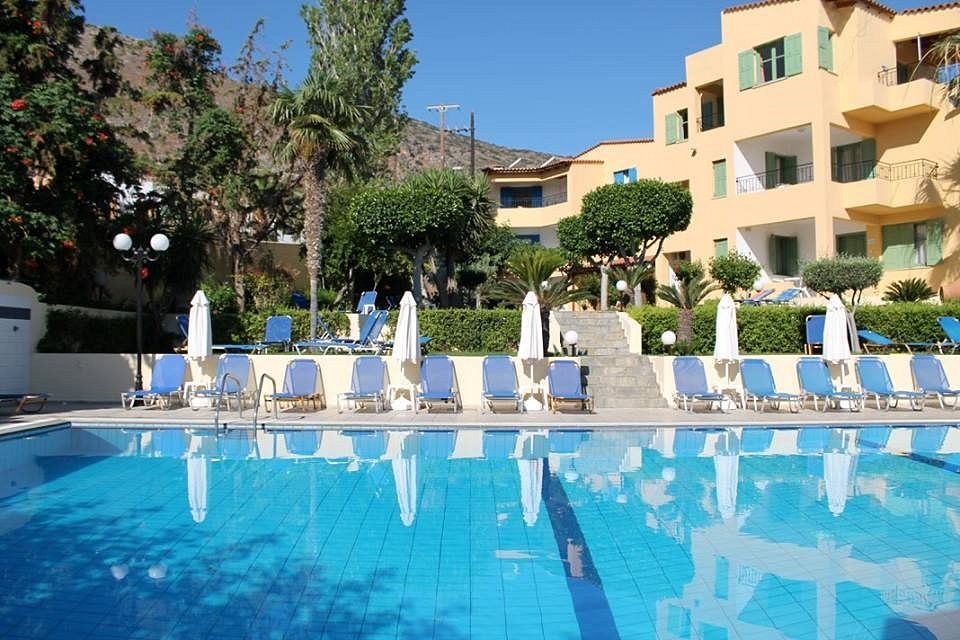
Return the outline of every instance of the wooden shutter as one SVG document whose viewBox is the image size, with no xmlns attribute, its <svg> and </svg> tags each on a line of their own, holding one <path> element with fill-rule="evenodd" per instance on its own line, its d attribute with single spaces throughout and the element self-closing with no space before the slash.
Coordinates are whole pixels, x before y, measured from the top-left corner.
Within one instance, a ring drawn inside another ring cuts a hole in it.
<svg viewBox="0 0 960 640">
<path fill-rule="evenodd" d="M 740 90 L 752 88 L 756 83 L 756 64 L 755 60 L 756 56 L 754 49 L 749 49 L 738 54 L 739 80 L 739 86 Z"/>
<path fill-rule="evenodd" d="M 632 183 L 637 181 L 637 170 L 635 167 L 627 170 L 627 174 L 628 182 Z"/>
<path fill-rule="evenodd" d="M 906 224 L 888 225 L 882 227 L 882 234 L 883 264 L 885 269 L 905 269 L 913 266 L 914 240 L 913 226 L 910 222 Z"/>
<path fill-rule="evenodd" d="M 701 104 L 701 130 L 707 130 L 715 127 L 716 125 L 713 120 L 713 103 L 709 101 Z"/>
<path fill-rule="evenodd" d="M 783 275 L 781 272 L 781 250 L 780 243 L 781 237 L 776 235 L 770 235 L 768 243 L 769 254 L 768 259 L 771 273 L 775 275 Z"/>
<path fill-rule="evenodd" d="M 779 158 L 782 163 L 782 169 L 781 182 L 787 184 L 797 184 L 798 179 L 797 172 L 797 156 L 783 156 Z"/>
<path fill-rule="evenodd" d="M 860 149 L 861 164 L 862 170 L 858 173 L 861 179 L 874 179 L 876 176 L 876 141 L 873 139 L 864 139 L 859 143 Z"/>
<path fill-rule="evenodd" d="M 510 187 L 501 187 L 500 192 L 500 207 L 513 207 L 513 189 Z"/>
<path fill-rule="evenodd" d="M 833 44 L 831 31 L 827 27 L 818 26 L 818 58 L 820 68 L 833 72 Z"/>
<path fill-rule="evenodd" d="M 672 112 L 665 115 L 666 144 L 675 144 L 678 140 L 679 118 L 677 112 Z"/>
<path fill-rule="evenodd" d="M 779 181 L 779 166 L 776 153 L 771 152 L 765 152 L 765 172 L 764 187 L 767 189 L 775 188 Z"/>
<path fill-rule="evenodd" d="M 837 253 L 853 256 L 867 256 L 866 245 L 866 235 L 864 231 L 858 233 L 853 233 L 838 235 L 836 239 Z"/>
<path fill-rule="evenodd" d="M 726 164 L 725 160 L 721 160 L 713 162 L 714 193 L 714 197 L 726 197 L 726 182 L 727 178 L 726 173 Z"/>
<path fill-rule="evenodd" d="M 728 240 L 725 238 L 721 239 L 714 239 L 714 251 L 715 257 L 723 257 L 728 255 Z"/>
<path fill-rule="evenodd" d="M 785 67 L 785 73 L 787 77 L 796 75 L 802 72 L 801 39 L 801 34 L 797 33 L 784 37 Z"/>
<path fill-rule="evenodd" d="M 926 228 L 925 248 L 926 250 L 926 265 L 931 266 L 935 265 L 942 261 L 943 255 L 943 219 L 936 219 L 925 222 Z"/>
<path fill-rule="evenodd" d="M 839 182 L 845 182 L 842 178 L 842 170 L 840 166 L 840 152 L 839 147 L 831 147 L 831 158 L 832 180 Z"/>
<path fill-rule="evenodd" d="M 799 273 L 799 262 L 798 241 L 798 237 L 783 237 L 781 242 L 782 246 L 782 251 L 783 275 L 792 276 L 797 276 Z"/>
</svg>

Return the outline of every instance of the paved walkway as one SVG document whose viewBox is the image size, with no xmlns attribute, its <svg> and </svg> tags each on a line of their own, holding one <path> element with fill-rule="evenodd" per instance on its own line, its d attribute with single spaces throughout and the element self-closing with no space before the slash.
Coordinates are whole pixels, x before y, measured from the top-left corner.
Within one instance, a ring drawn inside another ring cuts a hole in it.
<svg viewBox="0 0 960 640">
<path fill-rule="evenodd" d="M 793 415 L 787 411 L 769 411 L 762 413 L 740 409 L 727 413 L 699 411 L 692 413 L 671 409 L 599 409 L 593 414 L 566 412 L 554 414 L 545 412 L 481 414 L 477 409 L 468 407 L 459 415 L 444 411 L 414 413 L 409 411 L 363 412 L 338 414 L 335 408 L 305 413 L 284 410 L 277 421 L 267 412 L 261 409 L 258 422 L 270 427 L 312 428 L 316 427 L 415 428 L 445 427 L 478 428 L 554 428 L 561 427 L 610 428 L 767 425 L 772 426 L 803 425 L 813 426 L 868 423 L 875 424 L 960 423 L 960 412 L 930 407 L 919 413 L 906 409 L 885 411 L 867 408 L 857 413 L 835 410 L 824 413 L 805 410 Z M 212 425 L 215 413 L 207 408 L 196 411 L 187 408 L 164 410 L 138 407 L 132 410 L 124 410 L 116 404 L 78 403 L 49 403 L 42 414 L 0 417 L 0 434 L 63 423 L 90 424 Z M 235 412 L 222 411 L 221 422 L 231 427 L 250 426 L 254 411 L 248 408 L 240 419 Z"/>
</svg>

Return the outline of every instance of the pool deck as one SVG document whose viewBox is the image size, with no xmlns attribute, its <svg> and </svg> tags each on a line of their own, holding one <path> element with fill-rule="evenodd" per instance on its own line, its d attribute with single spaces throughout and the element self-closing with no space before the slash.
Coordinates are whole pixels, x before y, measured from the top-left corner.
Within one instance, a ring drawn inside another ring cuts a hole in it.
<svg viewBox="0 0 960 640">
<path fill-rule="evenodd" d="M 672 409 L 599 409 L 593 414 L 570 411 L 553 414 L 545 411 L 523 413 L 481 413 L 475 408 L 467 407 L 460 414 L 444 410 L 430 412 L 386 411 L 379 414 L 371 411 L 337 413 L 335 408 L 306 412 L 282 411 L 277 421 L 265 410 L 260 411 L 257 423 L 269 428 L 437 428 L 446 427 L 469 428 L 632 428 L 710 426 L 808 426 L 870 424 L 960 423 L 960 412 L 928 406 L 922 413 L 903 408 L 884 411 L 869 407 L 860 412 L 831 410 L 824 413 L 806 409 L 798 413 L 771 410 L 764 412 L 740 409 L 727 413 L 702 411 L 688 412 Z M 81 425 L 114 425 L 123 424 L 212 426 L 215 414 L 211 409 L 192 410 L 188 408 L 161 409 L 138 407 L 127 411 L 116 404 L 50 402 L 42 413 L 0 416 L 0 435 L 65 423 Z M 221 412 L 221 424 L 231 428 L 252 426 L 253 409 L 246 409 L 240 419 L 235 410 Z"/>
</svg>

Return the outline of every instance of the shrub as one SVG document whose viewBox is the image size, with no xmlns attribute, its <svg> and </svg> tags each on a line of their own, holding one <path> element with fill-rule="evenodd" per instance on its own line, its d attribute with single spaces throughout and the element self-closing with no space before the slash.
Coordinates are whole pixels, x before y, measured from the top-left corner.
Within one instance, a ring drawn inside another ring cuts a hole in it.
<svg viewBox="0 0 960 640">
<path fill-rule="evenodd" d="M 703 265 L 699 260 L 695 261 L 683 261 L 678 264 L 675 269 L 675 273 L 678 279 L 682 282 L 687 282 L 702 277 L 705 273 Z"/>
<path fill-rule="evenodd" d="M 236 299 L 236 293 L 231 283 L 211 281 L 213 280 L 202 283 L 201 287 L 208 299 L 212 315 L 230 314 L 234 314 L 238 311 Z"/>
<path fill-rule="evenodd" d="M 212 317 L 214 343 L 252 343 L 263 339 L 267 317 L 273 315 L 290 315 L 293 321 L 293 329 L 292 333 L 294 341 L 309 339 L 309 311 L 300 309 L 283 308 L 268 312 L 246 312 L 242 314 L 228 314 Z M 320 315 L 324 322 L 340 336 L 345 336 L 349 330 L 349 319 L 344 312 L 325 310 Z"/>
<path fill-rule="evenodd" d="M 889 302 L 914 302 L 926 300 L 934 296 L 935 293 L 925 280 L 918 278 L 910 278 L 897 281 L 889 285 L 884 294 L 883 299 Z"/>
<path fill-rule="evenodd" d="M 760 274 L 760 265 L 749 257 L 733 251 L 724 256 L 718 256 L 711 259 L 709 267 L 710 275 L 720 286 L 723 291 L 732 295 L 739 290 L 750 290 Z"/>
<path fill-rule="evenodd" d="M 418 311 L 418 318 L 421 334 L 431 338 L 429 345 L 431 351 L 438 352 L 511 353 L 516 351 L 519 339 L 521 311 L 516 309 L 436 309 Z M 395 328 L 398 314 L 392 311 L 389 323 L 392 331 Z"/>
<path fill-rule="evenodd" d="M 859 256 L 849 256 L 841 254 L 835 257 L 821 258 L 808 263 L 803 266 L 801 275 L 804 285 L 822 294 L 834 293 L 842 298 L 845 291 L 852 291 L 852 301 L 855 305 L 859 303 L 863 290 L 878 285 L 884 269 L 878 258 Z"/>
<path fill-rule="evenodd" d="M 291 274 L 284 270 L 277 267 L 249 272 L 244 275 L 244 286 L 247 302 L 251 304 L 254 311 L 263 311 L 268 312 L 285 308 L 289 306 L 293 289 L 293 278 Z"/>
<path fill-rule="evenodd" d="M 136 349 L 136 320 L 134 315 L 125 315 L 121 317 L 102 317 L 88 314 L 75 310 L 48 309 L 46 317 L 46 332 L 39 342 L 37 348 L 38 352 L 57 353 L 133 353 Z M 166 352 L 171 350 L 171 338 L 168 334 L 155 330 L 152 315 L 143 314 L 143 348 L 145 353 Z"/>
</svg>

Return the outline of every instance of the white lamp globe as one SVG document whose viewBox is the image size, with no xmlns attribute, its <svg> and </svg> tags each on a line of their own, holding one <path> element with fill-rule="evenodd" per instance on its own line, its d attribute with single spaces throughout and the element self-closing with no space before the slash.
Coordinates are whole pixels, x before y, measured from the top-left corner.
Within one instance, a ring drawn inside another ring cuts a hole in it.
<svg viewBox="0 0 960 640">
<path fill-rule="evenodd" d="M 549 286 L 549 282 L 547 280 L 543 280 L 540 285 L 542 290 L 546 290 Z"/>
<path fill-rule="evenodd" d="M 117 250 L 122 252 L 129 251 L 132 247 L 132 239 L 127 233 L 118 233 L 113 239 L 113 247 Z"/>
<path fill-rule="evenodd" d="M 568 330 L 563 336 L 565 344 L 570 345 L 577 345 L 579 336 L 577 332 L 573 330 Z"/>
<path fill-rule="evenodd" d="M 622 279 L 617 281 L 615 286 L 618 291 L 622 293 L 623 292 L 628 288 L 628 284 L 624 279 L 623 281 Z"/>
<path fill-rule="evenodd" d="M 157 252 L 165 252 L 169 247 L 169 241 L 168 237 L 161 233 L 159 233 L 152 236 L 150 240 L 150 245 L 153 250 Z"/>
<path fill-rule="evenodd" d="M 661 474 L 662 479 L 667 482 L 673 482 L 676 478 L 676 472 L 675 468 L 671 467 L 663 467 Z"/>
<path fill-rule="evenodd" d="M 664 346 L 671 346 L 675 344 L 677 339 L 676 335 L 673 331 L 667 330 L 662 333 L 661 337 L 661 341 Z"/>
</svg>

